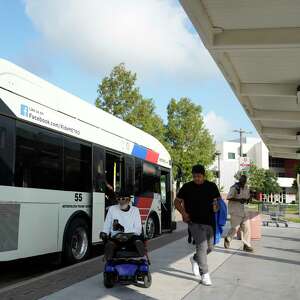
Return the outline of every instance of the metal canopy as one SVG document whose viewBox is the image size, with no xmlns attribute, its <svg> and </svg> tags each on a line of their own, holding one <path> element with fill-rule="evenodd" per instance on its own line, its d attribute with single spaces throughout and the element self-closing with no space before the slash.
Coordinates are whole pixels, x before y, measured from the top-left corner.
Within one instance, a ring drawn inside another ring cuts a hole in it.
<svg viewBox="0 0 300 300">
<path fill-rule="evenodd" d="M 300 0 L 279 1 L 273 0 L 181 0 L 181 4 L 201 37 L 204 44 L 212 56 L 235 93 L 241 104 L 269 149 L 271 156 L 295 159 L 300 159 L 300 101 L 297 96 L 297 89 L 300 84 Z"/>
</svg>

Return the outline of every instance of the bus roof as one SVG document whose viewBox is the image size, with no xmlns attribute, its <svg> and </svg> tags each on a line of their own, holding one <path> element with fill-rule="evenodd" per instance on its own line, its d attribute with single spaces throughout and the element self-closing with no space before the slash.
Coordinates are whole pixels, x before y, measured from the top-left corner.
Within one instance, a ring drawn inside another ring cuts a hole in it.
<svg viewBox="0 0 300 300">
<path fill-rule="evenodd" d="M 89 125 L 100 128 L 109 133 L 123 138 L 133 143 L 138 146 L 142 146 L 159 154 L 159 155 L 165 163 L 162 165 L 170 165 L 170 155 L 164 146 L 155 138 L 149 134 L 112 115 L 69 93 L 46 81 L 18 66 L 4 59 L 0 59 L 0 88 L 5 89 L 50 109 L 68 116 Z"/>
</svg>

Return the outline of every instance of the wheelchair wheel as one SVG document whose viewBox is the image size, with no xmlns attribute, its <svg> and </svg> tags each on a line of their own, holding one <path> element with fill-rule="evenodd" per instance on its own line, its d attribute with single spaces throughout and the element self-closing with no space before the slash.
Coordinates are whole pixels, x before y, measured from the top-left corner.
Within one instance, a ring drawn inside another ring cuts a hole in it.
<svg viewBox="0 0 300 300">
<path fill-rule="evenodd" d="M 104 286 L 107 288 L 112 288 L 114 286 L 115 282 L 114 274 L 110 273 L 105 273 L 103 274 Z"/>
<path fill-rule="evenodd" d="M 151 273 L 147 273 L 149 274 L 144 275 L 144 286 L 145 288 L 149 288 L 152 284 L 152 278 Z"/>
</svg>

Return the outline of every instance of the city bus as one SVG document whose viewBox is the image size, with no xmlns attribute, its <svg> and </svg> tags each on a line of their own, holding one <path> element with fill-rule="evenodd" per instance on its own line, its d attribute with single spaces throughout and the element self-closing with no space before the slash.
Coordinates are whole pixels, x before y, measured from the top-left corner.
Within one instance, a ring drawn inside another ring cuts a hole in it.
<svg viewBox="0 0 300 300">
<path fill-rule="evenodd" d="M 145 235 L 149 238 L 175 229 L 172 184 L 172 164 L 170 155 L 163 145 L 152 136 L 114 116 L 70 94 L 25 70 L 5 60 L 0 60 L 0 262 L 53 253 L 60 253 L 68 263 L 76 263 L 88 257 L 91 246 L 101 242 L 99 235 L 102 229 L 107 209 L 110 204 L 107 200 L 107 186 L 111 187 L 115 193 L 126 193 L 132 195 L 132 205 L 139 207 Z"/>
</svg>

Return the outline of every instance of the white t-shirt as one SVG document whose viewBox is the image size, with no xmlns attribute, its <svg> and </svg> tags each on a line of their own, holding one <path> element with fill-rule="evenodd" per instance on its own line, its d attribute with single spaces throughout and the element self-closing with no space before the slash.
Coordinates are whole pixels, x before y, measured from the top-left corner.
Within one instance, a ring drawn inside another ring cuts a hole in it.
<svg viewBox="0 0 300 300">
<path fill-rule="evenodd" d="M 120 225 L 121 224 L 124 228 L 124 233 L 133 233 L 139 236 L 142 232 L 142 226 L 140 214 L 138 207 L 130 206 L 130 209 L 127 211 L 122 211 L 119 206 L 120 205 L 114 205 L 109 208 L 104 224 L 104 228 L 103 231 L 107 234 L 111 234 L 111 237 L 120 232 L 113 230 L 113 221 L 117 219 Z"/>
</svg>

